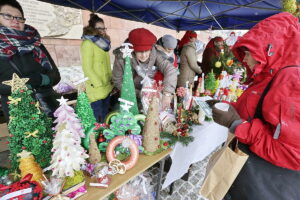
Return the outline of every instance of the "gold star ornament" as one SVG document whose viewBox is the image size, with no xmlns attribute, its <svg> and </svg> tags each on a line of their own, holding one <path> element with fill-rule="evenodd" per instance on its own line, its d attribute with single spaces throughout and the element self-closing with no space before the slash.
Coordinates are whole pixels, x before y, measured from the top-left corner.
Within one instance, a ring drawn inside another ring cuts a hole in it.
<svg viewBox="0 0 300 200">
<path fill-rule="evenodd" d="M 25 83 L 30 79 L 28 78 L 21 78 L 15 73 L 13 73 L 12 80 L 6 81 L 1 82 L 3 83 L 3 84 L 11 86 L 11 91 L 14 92 L 20 89 L 25 89 L 26 87 Z"/>
</svg>

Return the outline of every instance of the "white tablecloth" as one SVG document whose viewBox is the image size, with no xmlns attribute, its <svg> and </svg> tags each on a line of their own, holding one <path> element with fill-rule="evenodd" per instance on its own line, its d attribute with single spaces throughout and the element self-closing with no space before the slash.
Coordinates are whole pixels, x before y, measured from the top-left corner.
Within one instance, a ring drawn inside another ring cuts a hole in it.
<svg viewBox="0 0 300 200">
<path fill-rule="evenodd" d="M 166 188 L 168 186 L 173 182 L 181 178 L 188 170 L 190 165 L 197 162 L 202 160 L 217 148 L 221 144 L 226 141 L 228 134 L 228 129 L 213 122 L 206 122 L 202 125 L 196 125 L 192 127 L 193 129 L 191 134 L 194 138 L 194 141 L 188 144 L 188 146 L 184 146 L 180 143 L 178 141 L 170 155 L 172 160 L 172 164 L 170 169 L 167 175 L 164 183 L 162 189 Z"/>
</svg>

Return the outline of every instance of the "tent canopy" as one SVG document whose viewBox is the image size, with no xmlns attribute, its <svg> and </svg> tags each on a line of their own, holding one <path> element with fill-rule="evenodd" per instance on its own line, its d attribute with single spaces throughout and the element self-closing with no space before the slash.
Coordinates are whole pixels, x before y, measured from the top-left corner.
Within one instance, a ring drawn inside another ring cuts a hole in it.
<svg viewBox="0 0 300 200">
<path fill-rule="evenodd" d="M 228 29 L 249 29 L 259 21 L 274 14 L 281 12 L 282 6 L 281 0 L 196 0 L 192 1 L 178 0 L 165 0 L 161 1 L 153 0 L 39 0 L 49 3 L 76 8 L 85 9 L 106 15 L 134 21 L 142 22 L 159 26 L 179 31 L 182 30 L 187 30 Z"/>
</svg>

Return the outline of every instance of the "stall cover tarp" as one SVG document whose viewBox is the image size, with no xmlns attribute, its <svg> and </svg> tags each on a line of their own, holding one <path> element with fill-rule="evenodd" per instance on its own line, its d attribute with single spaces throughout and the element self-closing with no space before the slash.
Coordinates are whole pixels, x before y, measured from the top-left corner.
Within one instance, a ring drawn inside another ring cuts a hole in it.
<svg viewBox="0 0 300 200">
<path fill-rule="evenodd" d="M 106 15 L 134 21 L 142 22 L 159 26 L 179 31 L 184 30 L 191 30 L 224 29 L 228 30 L 235 29 L 249 29 L 261 20 L 274 14 L 281 12 L 282 6 L 281 0 L 196 0 L 192 1 L 178 0 L 165 0 L 161 1 L 153 0 L 39 0 L 49 3 L 76 8 L 85 9 Z"/>
</svg>

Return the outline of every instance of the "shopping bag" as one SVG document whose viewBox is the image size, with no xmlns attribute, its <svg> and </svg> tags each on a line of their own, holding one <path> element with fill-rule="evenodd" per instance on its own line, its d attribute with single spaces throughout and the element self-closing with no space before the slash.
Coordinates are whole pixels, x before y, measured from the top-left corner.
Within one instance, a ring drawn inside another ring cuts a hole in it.
<svg viewBox="0 0 300 200">
<path fill-rule="evenodd" d="M 248 158 L 248 155 L 241 151 L 238 147 L 236 138 L 230 138 L 221 150 L 219 151 L 211 158 L 207 167 L 206 176 L 204 180 L 203 184 L 199 192 L 203 196 L 211 200 L 222 200 L 228 191 L 230 187 L 246 162 Z"/>
</svg>

